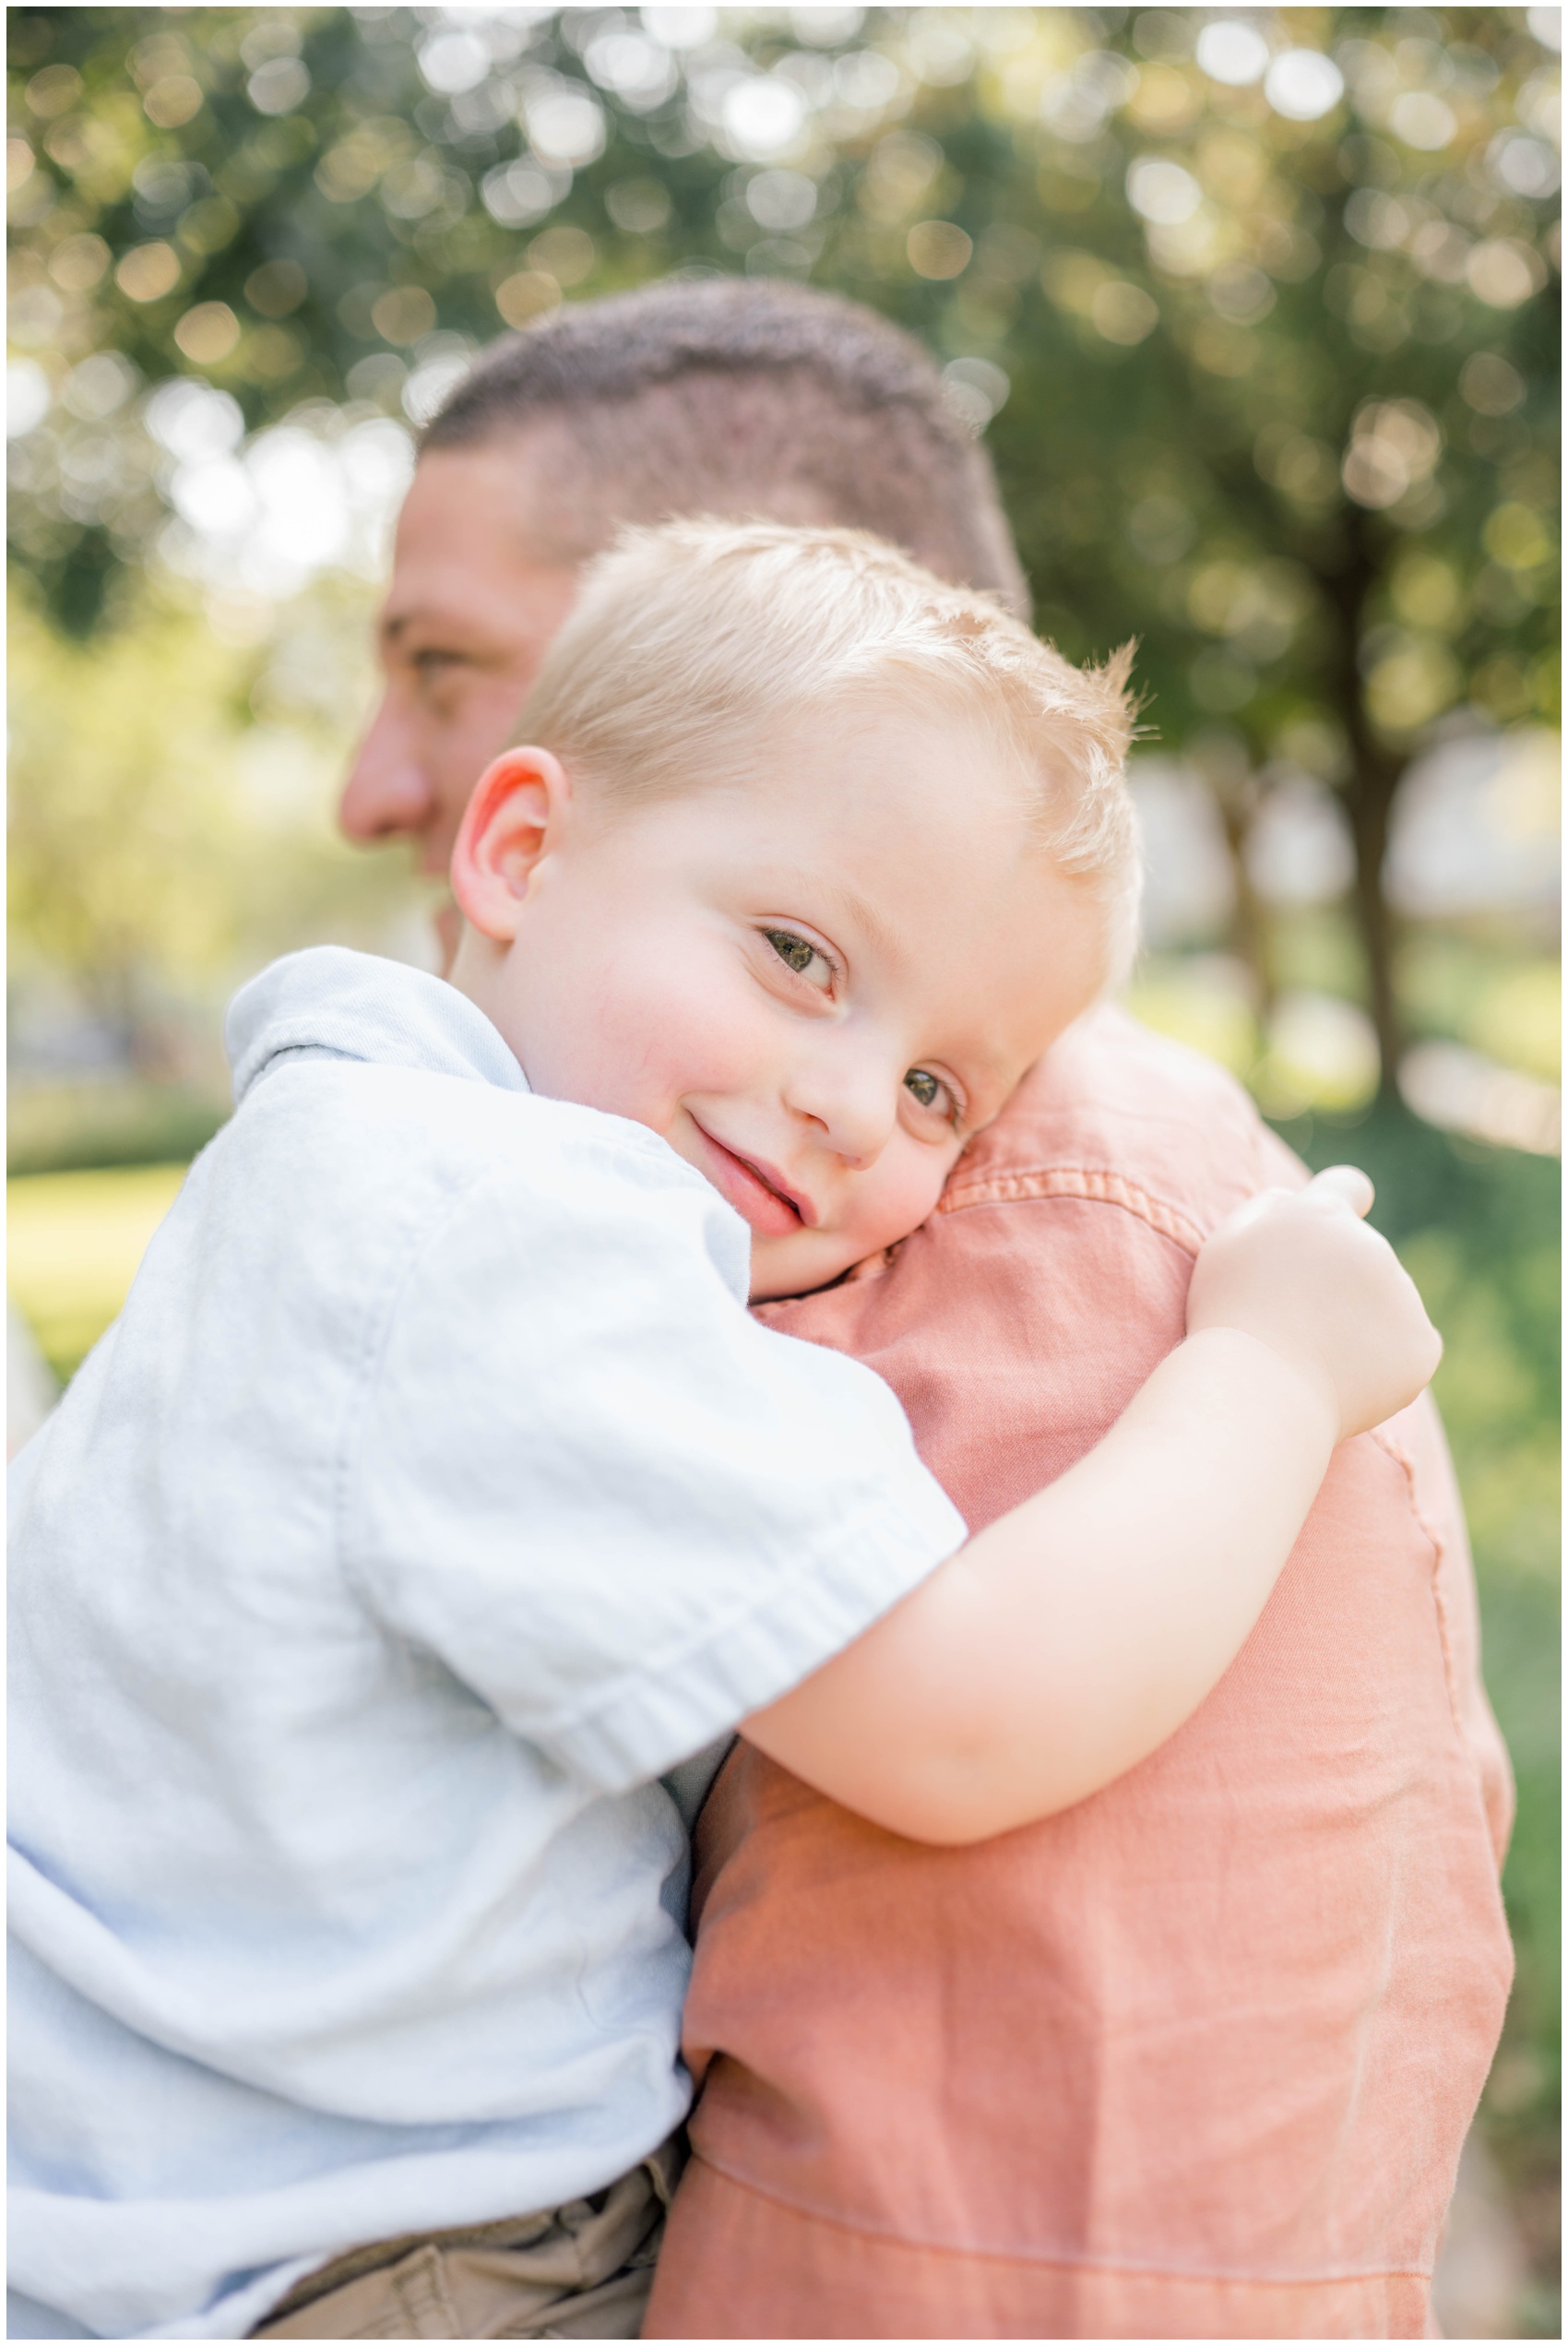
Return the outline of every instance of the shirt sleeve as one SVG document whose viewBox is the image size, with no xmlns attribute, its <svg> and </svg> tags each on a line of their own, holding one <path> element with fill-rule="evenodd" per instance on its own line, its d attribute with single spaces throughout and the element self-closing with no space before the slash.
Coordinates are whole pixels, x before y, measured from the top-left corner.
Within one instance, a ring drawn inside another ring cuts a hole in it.
<svg viewBox="0 0 1568 2346">
<path fill-rule="evenodd" d="M 743 1306 L 744 1227 L 714 1191 L 662 1147 L 604 1150 L 580 1145 L 531 1152 L 527 1173 L 487 1173 L 425 1239 L 386 1316 L 346 1459 L 340 1522 L 345 1564 L 385 1625 L 431 1652 L 553 1763 L 611 1792 L 659 1776 L 792 1686 L 858 1635 L 964 1542 L 965 1523 L 916 1455 L 903 1409 L 881 1379 L 853 1360 L 759 1326 Z"/>
</svg>

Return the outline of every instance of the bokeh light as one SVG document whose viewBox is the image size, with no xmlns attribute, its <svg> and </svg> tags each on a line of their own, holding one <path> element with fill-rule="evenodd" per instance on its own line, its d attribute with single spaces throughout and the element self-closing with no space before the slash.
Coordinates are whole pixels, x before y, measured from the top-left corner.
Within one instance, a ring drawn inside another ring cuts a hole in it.
<svg viewBox="0 0 1568 2346">
<path fill-rule="evenodd" d="M 425 903 L 397 859 L 355 855 L 331 831 L 337 778 L 372 696 L 367 632 L 417 435 L 481 347 L 569 304 L 679 273 L 785 277 L 864 300 L 917 333 L 935 356 L 949 412 L 995 459 L 1046 634 L 1078 660 L 1137 637 L 1145 728 L 1134 770 L 1149 858 L 1148 946 L 1130 998 L 1140 1016 L 1226 1061 L 1306 1152 L 1385 1152 L 1384 1200 L 1415 1199 L 1401 1242 L 1450 1335 L 1444 1392 L 1481 1556 L 1491 1645 L 1502 1662 L 1526 1799 L 1509 1880 L 1523 1982 L 1484 2121 L 1535 2275 L 1507 2319 L 1550 2333 L 1557 1903 L 1538 1658 L 1549 1645 L 1554 1261 L 1542 1204 L 1561 1132 L 1557 1029 L 1547 1003 L 1556 950 L 1560 10 L 973 7 L 12 8 L 6 171 L 13 239 L 6 405 L 13 597 L 13 1153 L 37 1174 L 186 1152 L 224 1110 L 216 1023 L 224 992 L 268 954 L 328 936 L 414 958 L 428 952 Z"/>
</svg>

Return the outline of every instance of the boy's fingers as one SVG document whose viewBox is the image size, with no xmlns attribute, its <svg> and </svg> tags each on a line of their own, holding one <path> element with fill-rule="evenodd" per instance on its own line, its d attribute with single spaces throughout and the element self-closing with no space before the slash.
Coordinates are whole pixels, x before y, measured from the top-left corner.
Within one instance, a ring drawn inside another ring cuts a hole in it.
<svg viewBox="0 0 1568 2346">
<path fill-rule="evenodd" d="M 1341 1165 L 1327 1169 L 1318 1174 L 1309 1185 L 1308 1194 L 1344 1202 L 1358 1217 L 1364 1218 L 1372 1204 L 1375 1193 L 1372 1183 L 1365 1173 L 1351 1165 Z"/>
</svg>

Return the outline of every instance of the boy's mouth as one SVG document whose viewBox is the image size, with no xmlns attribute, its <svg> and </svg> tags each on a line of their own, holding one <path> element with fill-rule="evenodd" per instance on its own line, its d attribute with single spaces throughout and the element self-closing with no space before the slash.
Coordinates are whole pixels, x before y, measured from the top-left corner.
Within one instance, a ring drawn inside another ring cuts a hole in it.
<svg viewBox="0 0 1568 2346">
<path fill-rule="evenodd" d="M 758 1235 L 780 1236 L 814 1224 L 818 1217 L 809 1198 L 790 1186 L 778 1170 L 763 1161 L 743 1157 L 720 1142 L 693 1117 L 692 1122 L 704 1145 L 704 1171 Z"/>
</svg>

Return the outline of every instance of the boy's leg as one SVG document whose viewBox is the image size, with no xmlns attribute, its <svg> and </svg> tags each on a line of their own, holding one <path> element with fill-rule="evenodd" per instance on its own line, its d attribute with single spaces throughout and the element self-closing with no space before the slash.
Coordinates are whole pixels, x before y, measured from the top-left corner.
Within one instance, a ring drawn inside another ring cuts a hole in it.
<svg viewBox="0 0 1568 2346">
<path fill-rule="evenodd" d="M 668 2208 L 683 2154 L 683 2142 L 671 2141 L 603 2192 L 548 2212 L 444 2233 L 376 2244 L 339 2257 L 299 2284 L 251 2335 L 263 2339 L 441 2338 L 467 2340 L 544 2338 L 636 2338 L 639 2333 Z"/>
</svg>

